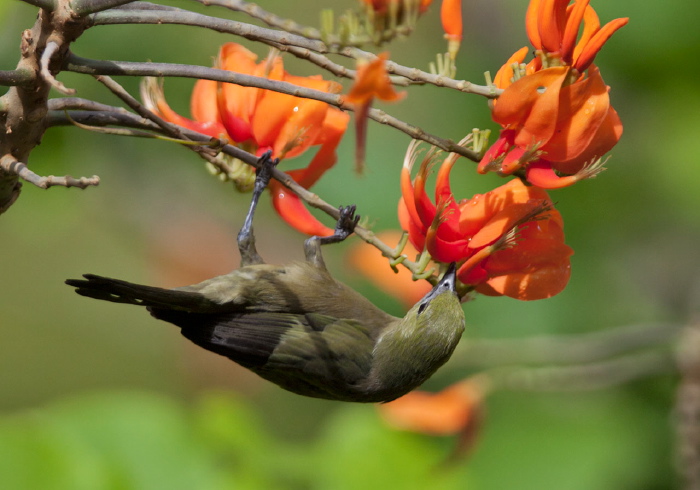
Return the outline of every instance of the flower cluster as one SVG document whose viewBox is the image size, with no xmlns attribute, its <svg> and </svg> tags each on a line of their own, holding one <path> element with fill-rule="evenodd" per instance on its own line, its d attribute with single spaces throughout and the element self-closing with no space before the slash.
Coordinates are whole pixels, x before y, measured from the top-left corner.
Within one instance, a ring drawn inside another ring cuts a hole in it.
<svg viewBox="0 0 700 490">
<path fill-rule="evenodd" d="M 570 6 L 568 0 L 531 0 L 526 17 L 526 29 L 537 56 L 526 65 L 522 64 L 528 51 L 527 47 L 520 49 L 503 65 L 494 78 L 494 84 L 504 92 L 492 104 L 492 118 L 503 127 L 498 139 L 485 154 L 478 167 L 480 173 L 494 171 L 502 175 L 518 174 L 534 185 L 545 188 L 561 188 L 597 174 L 602 168 L 602 158 L 618 141 L 622 133 L 622 125 L 616 112 L 610 104 L 609 91 L 593 61 L 598 52 L 613 33 L 628 22 L 627 18 L 615 19 L 601 28 L 598 17 L 587 0 L 577 0 Z M 582 33 L 577 43 L 579 29 L 583 23 Z"/>
<path fill-rule="evenodd" d="M 321 101 L 297 97 L 270 90 L 200 79 L 196 84 L 191 99 L 192 120 L 175 113 L 166 102 L 161 88 L 151 80 L 144 85 L 143 96 L 147 106 L 166 120 L 213 137 L 231 140 L 243 149 L 259 155 L 271 149 L 275 158 L 285 159 L 296 157 L 315 145 L 319 147 L 314 157 L 306 168 L 288 171 L 301 186 L 309 188 L 337 161 L 336 149 L 347 127 L 349 115 Z M 227 43 L 221 47 L 216 63 L 217 68 L 242 74 L 260 77 L 333 93 L 339 92 L 342 88 L 338 83 L 324 80 L 319 76 L 301 77 L 292 75 L 285 71 L 281 57 L 274 55 L 259 63 L 255 54 L 235 43 Z M 274 208 L 292 226 L 305 233 L 323 235 L 333 232 L 313 217 L 297 197 L 274 180 L 271 185 Z"/>
<path fill-rule="evenodd" d="M 532 0 L 528 9 L 526 23 L 528 35 L 536 51 L 536 57 L 526 65 L 522 64 L 529 49 L 524 48 L 515 53 L 497 73 L 493 83 L 504 91 L 492 104 L 492 116 L 503 128 L 498 139 L 477 166 L 480 173 L 492 172 L 519 177 L 491 191 L 458 201 L 451 191 L 449 177 L 457 156 L 451 153 L 441 163 L 435 179 L 435 197 L 432 201 L 426 191 L 429 172 L 438 159 L 434 151 L 428 153 L 412 181 L 412 170 L 416 159 L 415 144 L 409 147 L 401 176 L 402 195 L 399 206 L 399 219 L 416 249 L 427 252 L 434 261 L 444 263 L 457 262 L 459 280 L 469 288 L 485 295 L 503 295 L 523 300 L 541 299 L 558 294 L 566 285 L 570 276 L 570 257 L 573 252 L 564 242 L 563 221 L 544 189 L 563 187 L 596 174 L 602 168 L 601 157 L 618 142 L 623 127 L 609 100 L 609 91 L 592 59 L 615 31 L 627 23 L 627 19 L 617 19 L 602 27 L 588 0 L 577 0 L 570 6 L 568 0 Z M 577 43 L 581 25 L 582 33 Z"/>
<path fill-rule="evenodd" d="M 430 168 L 436 161 L 435 154 L 431 153 L 422 161 L 417 176 L 411 182 L 411 171 L 416 158 L 415 144 L 411 144 L 407 153 L 401 177 L 402 196 L 399 205 L 399 217 L 402 227 L 408 231 L 411 243 L 419 250 L 426 250 L 434 260 L 445 263 L 458 262 L 458 280 L 485 295 L 504 295 L 522 300 L 531 300 L 549 297 L 559 293 L 567 284 L 570 273 L 569 257 L 574 252 L 564 243 L 563 222 L 545 191 L 533 186 L 525 186 L 518 178 L 489 192 L 456 202 L 450 187 L 449 176 L 457 157 L 453 153 L 444 159 L 436 176 L 434 204 L 427 194 L 425 186 Z"/>
</svg>

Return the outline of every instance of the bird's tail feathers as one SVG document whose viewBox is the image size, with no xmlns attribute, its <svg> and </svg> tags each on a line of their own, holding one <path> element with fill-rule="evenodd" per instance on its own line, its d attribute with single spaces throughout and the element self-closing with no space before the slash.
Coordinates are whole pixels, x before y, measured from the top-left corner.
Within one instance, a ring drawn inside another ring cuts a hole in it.
<svg viewBox="0 0 700 490">
<path fill-rule="evenodd" d="M 114 279 L 91 274 L 84 274 L 85 280 L 71 279 L 65 280 L 66 284 L 75 287 L 78 294 L 88 297 L 112 302 L 162 308 L 195 311 L 205 309 L 212 303 L 199 293 L 174 290 L 136 284 L 121 280 Z"/>
</svg>

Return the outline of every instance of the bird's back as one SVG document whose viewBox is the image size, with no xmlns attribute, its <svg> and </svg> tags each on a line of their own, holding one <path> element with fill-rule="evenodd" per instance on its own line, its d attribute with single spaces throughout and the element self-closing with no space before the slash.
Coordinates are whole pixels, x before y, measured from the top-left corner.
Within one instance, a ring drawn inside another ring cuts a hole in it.
<svg viewBox="0 0 700 490">
<path fill-rule="evenodd" d="M 256 312 L 281 312 L 298 314 L 313 313 L 339 318 L 352 318 L 364 324 L 373 331 L 380 332 L 385 325 L 396 319 L 375 306 L 363 296 L 336 280 L 325 270 L 307 262 L 298 261 L 282 266 L 263 264 L 247 266 L 225 275 L 210 279 L 194 285 L 178 288 L 179 291 L 197 292 L 205 296 L 216 305 L 216 310 L 251 313 Z"/>
</svg>

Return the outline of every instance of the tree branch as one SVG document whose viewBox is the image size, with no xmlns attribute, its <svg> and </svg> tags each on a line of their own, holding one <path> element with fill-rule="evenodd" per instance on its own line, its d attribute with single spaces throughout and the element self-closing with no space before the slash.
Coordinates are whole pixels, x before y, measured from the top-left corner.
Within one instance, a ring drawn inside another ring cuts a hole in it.
<svg viewBox="0 0 700 490">
<path fill-rule="evenodd" d="M 207 6 L 218 6 L 223 7 L 232 11 L 243 12 L 250 16 L 263 22 L 270 26 L 311 39 L 320 40 L 322 35 L 318 29 L 311 27 L 302 25 L 292 20 L 283 18 L 262 8 L 254 3 L 250 3 L 239 0 L 193 0 Z"/>
<path fill-rule="evenodd" d="M 26 181 L 42 189 L 47 189 L 53 186 L 74 187 L 78 187 L 83 189 L 89 186 L 97 186 L 99 183 L 99 177 L 95 175 L 91 177 L 80 177 L 78 180 L 70 176 L 40 176 L 32 171 L 23 163 L 18 161 L 10 155 L 4 155 L 0 160 L 0 169 L 10 174 L 14 174 Z"/>
<path fill-rule="evenodd" d="M 0 85 L 5 86 L 23 86 L 30 85 L 34 79 L 34 74 L 26 70 L 0 70 Z"/>
<path fill-rule="evenodd" d="M 49 66 L 54 55 L 59 49 L 59 45 L 54 41 L 48 42 L 40 59 L 40 73 L 44 80 L 56 90 L 66 95 L 73 95 L 77 91 L 68 88 L 61 82 L 56 79 L 50 71 Z"/>
<path fill-rule="evenodd" d="M 613 359 L 588 364 L 569 366 L 537 367 L 511 367 L 495 368 L 481 373 L 489 378 L 493 384 L 493 389 L 502 389 L 518 391 L 557 392 L 585 391 L 602 389 L 627 383 L 634 380 L 661 374 L 668 374 L 676 372 L 673 356 L 670 352 L 662 352 L 653 351 L 633 354 Z"/>
<path fill-rule="evenodd" d="M 159 8 L 146 2 L 139 2 L 136 8 L 119 8 L 93 14 L 90 20 L 92 26 L 101 25 L 128 24 L 170 24 L 185 25 L 208 28 L 219 32 L 233 34 L 254 41 L 259 41 L 267 44 L 274 43 L 299 46 L 318 52 L 329 52 L 323 42 L 284 32 L 251 25 L 231 20 L 222 19 L 171 7 L 163 7 Z M 147 10 L 141 7 L 150 7 Z"/>
<path fill-rule="evenodd" d="M 114 8 L 134 2 L 134 0 L 71 0 L 70 4 L 71 8 L 77 15 L 81 17 L 98 12 Z"/>
<path fill-rule="evenodd" d="M 643 324 L 620 327 L 587 334 L 530 337 L 522 339 L 501 339 L 497 340 L 483 339 L 475 339 L 458 347 L 460 353 L 459 358 L 461 368 L 499 366 L 510 364 L 559 364 L 588 363 L 608 358 L 638 349 L 672 343 L 677 340 L 683 326 L 675 324 Z"/>
<path fill-rule="evenodd" d="M 68 71 L 97 75 L 155 76 L 156 77 L 169 76 L 211 80 L 266 89 L 299 97 L 318 100 L 347 111 L 354 110 L 353 106 L 344 102 L 342 95 L 329 93 L 295 85 L 290 83 L 223 70 L 199 66 L 163 63 L 107 61 L 87 59 L 71 54 L 63 68 Z M 479 161 L 479 153 L 463 147 L 451 140 L 442 138 L 426 132 L 422 129 L 400 120 L 378 109 L 370 109 L 368 117 L 380 123 L 388 125 L 404 132 L 413 138 L 425 141 L 446 151 L 456 153 L 474 161 Z"/>
<path fill-rule="evenodd" d="M 310 56 L 304 49 L 321 54 L 336 52 L 343 56 L 354 59 L 373 59 L 377 55 L 354 47 L 330 47 L 321 41 L 292 34 L 280 35 L 280 31 L 273 30 L 238 22 L 225 20 L 172 7 L 142 2 L 137 2 L 124 9 L 118 9 L 96 14 L 92 19 L 93 25 L 122 24 L 172 24 L 187 25 L 206 28 L 221 32 L 238 35 L 254 41 L 259 41 L 302 58 L 308 59 L 334 73 L 343 73 L 344 69 L 323 57 Z M 423 71 L 416 68 L 404 66 L 392 61 L 387 61 L 388 72 L 421 84 L 425 83 L 491 98 L 496 97 L 503 91 L 492 86 L 482 86 L 463 80 L 457 80 Z M 248 12 L 252 9 L 260 12 L 265 12 L 257 6 L 234 0 L 233 4 L 240 4 L 243 10 Z M 202 3 L 227 6 L 226 0 L 215 3 L 206 0 Z M 405 85 L 405 81 L 394 79 L 397 84 Z M 281 18 L 281 23 L 288 22 Z"/>
</svg>

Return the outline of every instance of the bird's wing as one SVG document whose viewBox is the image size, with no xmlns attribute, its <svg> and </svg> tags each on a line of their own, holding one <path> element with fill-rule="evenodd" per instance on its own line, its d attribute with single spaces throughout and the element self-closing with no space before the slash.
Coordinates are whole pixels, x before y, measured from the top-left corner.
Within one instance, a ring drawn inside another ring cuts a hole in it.
<svg viewBox="0 0 700 490">
<path fill-rule="evenodd" d="M 201 347 L 225 356 L 286 389 L 311 396 L 326 397 L 323 392 L 336 388 L 343 391 L 365 379 L 371 368 L 372 354 L 374 342 L 368 329 L 358 322 L 314 313 L 298 314 L 269 312 L 217 314 L 197 314 L 151 308 L 152 314 L 156 317 L 180 326 L 185 337 Z"/>
</svg>

